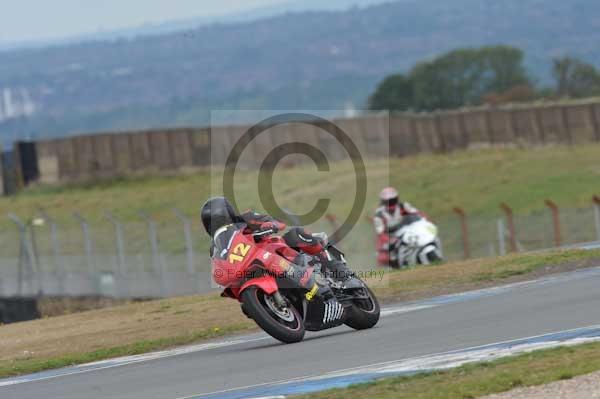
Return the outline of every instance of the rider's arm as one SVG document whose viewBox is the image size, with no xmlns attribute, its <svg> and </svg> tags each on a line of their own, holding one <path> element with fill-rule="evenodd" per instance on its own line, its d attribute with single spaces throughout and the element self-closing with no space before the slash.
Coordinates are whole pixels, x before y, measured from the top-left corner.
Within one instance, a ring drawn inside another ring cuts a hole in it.
<svg viewBox="0 0 600 399">
<path fill-rule="evenodd" d="M 380 235 L 386 232 L 386 225 L 384 221 L 381 217 L 377 216 L 376 215 L 373 219 L 374 228 L 377 235 Z"/>
<path fill-rule="evenodd" d="M 429 219 L 428 215 L 424 212 L 416 208 L 409 203 L 407 202 L 406 202 L 402 204 L 402 210 L 403 214 L 416 214 L 424 218 L 429 220 Z"/>
<path fill-rule="evenodd" d="M 257 242 L 270 235 L 286 229 L 286 225 L 285 224 L 275 219 L 268 215 L 262 214 L 252 211 L 246 211 L 240 217 L 247 226 L 245 233 L 248 234 L 252 234 L 254 238 Z"/>
<path fill-rule="evenodd" d="M 401 227 L 401 223 L 399 221 L 397 222 L 387 223 L 382 216 L 374 216 L 373 220 L 375 231 L 378 236 L 382 234 L 388 234 L 388 235 L 393 233 Z"/>
</svg>

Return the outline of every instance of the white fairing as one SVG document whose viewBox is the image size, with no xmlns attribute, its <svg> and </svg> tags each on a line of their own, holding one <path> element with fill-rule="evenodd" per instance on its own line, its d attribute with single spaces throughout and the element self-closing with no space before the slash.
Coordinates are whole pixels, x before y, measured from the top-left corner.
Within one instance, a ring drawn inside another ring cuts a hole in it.
<svg viewBox="0 0 600 399">
<path fill-rule="evenodd" d="M 425 219 L 422 219 L 400 229 L 403 233 L 405 243 L 409 243 L 414 246 L 422 247 L 436 240 L 437 232 L 437 227 Z"/>
<path fill-rule="evenodd" d="M 434 224 L 422 218 L 402 227 L 394 234 L 399 240 L 396 248 L 398 265 L 403 266 L 403 265 L 430 264 L 430 259 L 434 258 L 440 260 L 442 259 L 441 244 L 438 235 L 438 229 Z"/>
</svg>

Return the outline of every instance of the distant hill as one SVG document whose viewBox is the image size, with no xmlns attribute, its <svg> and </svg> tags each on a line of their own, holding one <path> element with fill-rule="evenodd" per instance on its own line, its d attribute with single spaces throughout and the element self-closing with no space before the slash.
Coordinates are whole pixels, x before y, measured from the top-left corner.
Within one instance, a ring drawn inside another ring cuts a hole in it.
<svg viewBox="0 0 600 399">
<path fill-rule="evenodd" d="M 248 10 L 232 12 L 214 16 L 194 17 L 157 23 L 146 23 L 139 26 L 110 30 L 105 30 L 63 38 L 42 40 L 34 40 L 18 42 L 8 42 L 0 40 L 0 51 L 27 48 L 38 48 L 61 45 L 69 45 L 92 41 L 107 41 L 126 38 L 131 39 L 141 36 L 162 35 L 184 30 L 190 30 L 205 25 L 220 23 L 231 23 L 248 22 L 292 12 L 313 11 L 328 11 L 343 10 L 355 7 L 363 7 L 387 2 L 391 0 L 330 0 L 326 2 L 319 0 L 289 0 L 285 2 L 266 6 L 252 8 Z"/>
<path fill-rule="evenodd" d="M 368 7 L 336 11 L 293 12 L 252 21 L 214 24 L 162 35 L 89 42 L 48 48 L 6 51 L 0 53 L 0 129 L 5 139 L 16 134 L 37 137 L 89 131 L 208 123 L 208 109 L 230 108 L 267 108 L 342 109 L 351 104 L 361 108 L 378 81 L 389 73 L 406 70 L 417 62 L 457 47 L 504 43 L 525 49 L 530 74 L 548 80 L 551 57 L 570 53 L 600 66 L 600 3 L 596 0 L 572 0 L 568 2 L 556 0 L 455 0 L 448 2 L 403 0 Z"/>
</svg>

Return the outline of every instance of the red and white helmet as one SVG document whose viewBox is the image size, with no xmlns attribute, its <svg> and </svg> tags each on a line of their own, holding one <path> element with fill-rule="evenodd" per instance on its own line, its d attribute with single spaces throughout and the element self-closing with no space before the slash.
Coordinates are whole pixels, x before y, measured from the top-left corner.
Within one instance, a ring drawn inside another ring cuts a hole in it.
<svg viewBox="0 0 600 399">
<path fill-rule="evenodd" d="M 398 205 L 399 201 L 399 195 L 397 190 L 392 187 L 386 187 L 381 191 L 380 196 L 381 205 L 385 206 L 389 209 L 394 209 Z"/>
</svg>

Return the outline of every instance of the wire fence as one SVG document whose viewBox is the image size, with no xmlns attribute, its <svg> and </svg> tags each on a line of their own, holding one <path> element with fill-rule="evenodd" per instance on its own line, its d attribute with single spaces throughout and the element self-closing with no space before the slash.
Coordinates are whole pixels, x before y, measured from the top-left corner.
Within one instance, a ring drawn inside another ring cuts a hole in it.
<svg viewBox="0 0 600 399">
<path fill-rule="evenodd" d="M 168 217 L 158 221 L 148 214 L 139 211 L 135 220 L 122 221 L 109 211 L 92 222 L 83 215 L 75 214 L 68 220 L 56 221 L 44 210 L 32 218 L 22 219 L 13 214 L 8 215 L 9 225 L 0 230 L 0 297 L 21 296 L 25 297 L 52 296 L 100 296 L 122 298 L 151 298 L 202 293 L 213 289 L 208 252 L 210 242 L 198 220 L 185 215 L 177 209 L 172 209 Z M 560 208 L 556 219 L 549 208 L 526 215 L 514 215 L 512 222 L 500 211 L 497 216 L 464 214 L 464 218 L 451 214 L 432 218 L 439 228 L 445 259 L 450 260 L 498 256 L 514 251 L 533 251 L 590 242 L 600 241 L 600 203 L 586 208 Z M 354 270 L 371 270 L 376 268 L 375 235 L 369 216 L 365 216 L 339 244 Z M 311 231 L 324 231 L 331 235 L 340 222 L 331 216 L 309 227 Z"/>
<path fill-rule="evenodd" d="M 487 215 L 466 215 L 467 237 L 462 233 L 460 217 L 445 217 L 433 220 L 438 224 L 443 243 L 445 259 L 454 260 L 469 258 L 477 258 L 504 255 L 511 252 L 527 252 L 559 247 L 566 247 L 578 244 L 596 242 L 600 243 L 600 208 L 597 204 L 586 208 L 559 208 L 558 213 L 558 218 L 555 222 L 551 209 L 545 209 L 539 210 L 527 215 L 514 215 L 512 219 L 513 229 L 506 215 L 499 213 L 496 217 Z"/>
<path fill-rule="evenodd" d="M 9 215 L 13 228 L 0 231 L 0 297 L 15 296 L 104 296 L 128 298 L 162 297 L 200 293 L 211 289 L 210 269 L 208 263 L 208 238 L 191 219 L 175 208 L 172 219 L 159 223 L 150 216 L 140 211 L 139 220 L 123 222 L 109 212 L 104 213 L 102 221 L 91 223 L 82 215 L 74 214 L 72 221 L 58 223 L 47 214 L 43 213 L 26 221 L 13 214 Z"/>
</svg>

